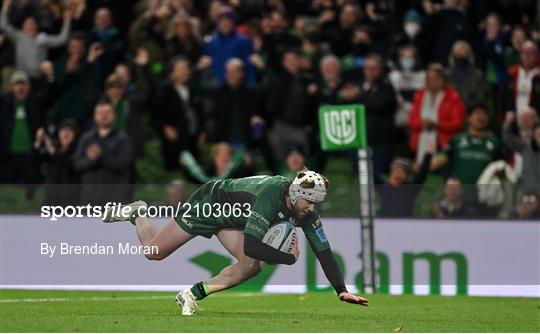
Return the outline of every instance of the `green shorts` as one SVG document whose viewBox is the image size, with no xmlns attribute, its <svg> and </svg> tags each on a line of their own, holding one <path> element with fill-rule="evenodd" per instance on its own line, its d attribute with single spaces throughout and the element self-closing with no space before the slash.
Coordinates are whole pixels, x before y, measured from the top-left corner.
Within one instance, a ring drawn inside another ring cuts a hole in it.
<svg viewBox="0 0 540 334">
<path fill-rule="evenodd" d="M 204 205 L 213 204 L 212 197 L 212 190 L 218 181 L 211 181 L 204 184 L 189 197 L 182 205 L 178 215 L 175 219 L 179 226 L 186 232 L 192 235 L 202 236 L 210 239 L 211 237 L 222 229 L 227 227 L 217 223 L 217 219 L 214 217 L 204 215 L 202 209 Z"/>
</svg>

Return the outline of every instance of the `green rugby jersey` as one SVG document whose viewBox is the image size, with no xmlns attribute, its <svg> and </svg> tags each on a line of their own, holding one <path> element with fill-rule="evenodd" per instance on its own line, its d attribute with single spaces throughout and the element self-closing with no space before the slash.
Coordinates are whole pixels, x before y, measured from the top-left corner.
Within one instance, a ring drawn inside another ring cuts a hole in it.
<svg viewBox="0 0 540 334">
<path fill-rule="evenodd" d="M 187 202 L 192 203 L 209 203 L 218 207 L 220 212 L 214 212 L 211 217 L 203 217 L 199 215 L 194 219 L 187 219 L 189 225 L 193 225 L 194 231 L 199 225 L 212 226 L 216 232 L 224 228 L 237 228 L 261 240 L 271 226 L 282 221 L 287 221 L 302 229 L 310 243 L 316 250 L 321 251 L 330 247 L 322 226 L 319 213 L 315 211 L 301 220 L 295 218 L 293 213 L 287 208 L 285 200 L 288 190 L 289 180 L 281 176 L 254 176 L 245 178 L 220 180 L 210 182 L 202 186 Z M 227 207 L 236 207 L 242 208 L 242 215 L 227 214 Z M 206 190 L 201 192 L 202 188 Z"/>
<path fill-rule="evenodd" d="M 453 137 L 449 146 L 449 152 L 451 156 L 451 164 L 452 174 L 461 180 L 465 185 L 469 184 L 474 185 L 487 165 L 496 159 L 500 154 L 500 141 L 490 131 L 485 138 L 472 137 L 468 132 L 464 132 Z"/>
</svg>

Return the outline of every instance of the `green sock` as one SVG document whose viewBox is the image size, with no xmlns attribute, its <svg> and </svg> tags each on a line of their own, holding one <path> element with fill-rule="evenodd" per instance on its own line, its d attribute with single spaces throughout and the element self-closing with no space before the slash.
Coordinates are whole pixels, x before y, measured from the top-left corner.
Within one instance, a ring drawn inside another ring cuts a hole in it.
<svg viewBox="0 0 540 334">
<path fill-rule="evenodd" d="M 145 217 L 147 212 L 146 213 L 146 209 L 141 207 L 135 210 L 133 210 L 131 214 L 129 219 L 132 224 L 135 225 L 135 222 L 137 218 L 141 217 Z"/>
<path fill-rule="evenodd" d="M 192 286 L 191 291 L 198 301 L 199 300 L 203 299 L 206 297 L 210 294 L 207 283 L 205 282 L 199 282 L 195 284 Z"/>
<path fill-rule="evenodd" d="M 205 282 L 203 282 L 203 287 L 205 292 L 207 296 L 210 294 L 212 293 L 209 290 L 208 284 Z"/>
</svg>

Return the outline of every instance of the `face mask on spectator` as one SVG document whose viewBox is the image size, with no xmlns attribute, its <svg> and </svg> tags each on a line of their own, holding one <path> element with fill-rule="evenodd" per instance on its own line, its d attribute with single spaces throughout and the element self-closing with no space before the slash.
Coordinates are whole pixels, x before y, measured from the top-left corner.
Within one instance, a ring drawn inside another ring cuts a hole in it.
<svg viewBox="0 0 540 334">
<path fill-rule="evenodd" d="M 358 42 L 360 43 L 355 43 L 353 44 L 354 52 L 357 55 L 365 55 L 369 53 L 370 49 L 370 45 L 368 43 L 362 42 Z"/>
<path fill-rule="evenodd" d="M 459 67 L 466 67 L 470 65 L 467 57 L 456 57 L 455 60 L 455 64 Z"/>
<path fill-rule="evenodd" d="M 314 44 L 315 44 L 319 43 L 321 39 L 320 37 L 320 33 L 318 31 L 314 31 L 306 34 L 306 39 L 310 42 Z"/>
<path fill-rule="evenodd" d="M 403 70 L 407 71 L 411 71 L 414 67 L 415 63 L 414 59 L 408 58 L 401 58 L 400 61 L 400 65 Z"/>
<path fill-rule="evenodd" d="M 404 24 L 404 30 L 408 37 L 412 39 L 413 38 L 418 34 L 420 30 L 420 26 L 418 23 L 414 22 L 409 22 Z"/>
</svg>

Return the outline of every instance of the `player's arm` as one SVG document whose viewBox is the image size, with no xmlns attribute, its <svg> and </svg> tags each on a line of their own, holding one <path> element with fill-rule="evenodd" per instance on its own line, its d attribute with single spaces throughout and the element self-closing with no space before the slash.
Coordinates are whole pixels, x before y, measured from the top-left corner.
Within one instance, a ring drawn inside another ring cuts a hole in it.
<svg viewBox="0 0 540 334">
<path fill-rule="evenodd" d="M 271 218 L 275 209 L 279 204 L 275 191 L 269 190 L 261 193 L 254 202 L 250 210 L 250 214 L 247 219 L 244 234 L 244 253 L 248 256 L 256 260 L 290 265 L 295 263 L 297 259 L 295 255 L 283 252 L 268 245 L 261 241 L 268 230 Z"/>
<path fill-rule="evenodd" d="M 343 276 L 332 251 L 321 224 L 320 219 L 317 219 L 314 223 L 306 225 L 303 229 L 311 249 L 317 258 L 328 280 L 334 288 L 341 301 L 366 306 L 368 305 L 368 300 L 364 298 L 350 294 L 347 290 L 345 285 Z"/>
<path fill-rule="evenodd" d="M 259 239 L 251 234 L 245 233 L 244 236 L 244 253 L 248 256 L 256 260 L 267 262 L 284 264 L 291 265 L 295 263 L 297 259 L 295 255 L 283 252 L 268 245 L 264 243 Z"/>
<path fill-rule="evenodd" d="M 341 271 L 334 256 L 319 219 L 318 219 L 311 225 L 302 227 L 311 248 L 318 260 L 328 280 L 334 288 L 338 295 L 347 291 Z"/>
</svg>

